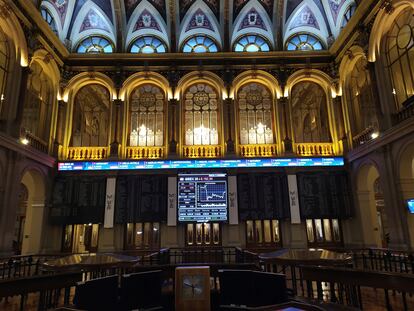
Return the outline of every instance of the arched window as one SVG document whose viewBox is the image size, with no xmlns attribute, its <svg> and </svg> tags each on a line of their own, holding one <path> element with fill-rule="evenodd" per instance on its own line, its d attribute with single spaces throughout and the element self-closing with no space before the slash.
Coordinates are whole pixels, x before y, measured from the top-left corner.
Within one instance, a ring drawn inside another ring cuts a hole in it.
<svg viewBox="0 0 414 311">
<path fill-rule="evenodd" d="M 301 34 L 293 36 L 289 39 L 286 46 L 288 51 L 300 50 L 303 51 L 322 50 L 323 46 L 320 40 L 319 40 L 315 37 L 309 34 Z"/>
<path fill-rule="evenodd" d="M 85 39 L 79 44 L 77 49 L 77 53 L 89 53 L 93 54 L 100 53 L 113 53 L 114 47 L 112 43 L 107 39 L 102 37 L 94 36 L 92 36 Z"/>
<path fill-rule="evenodd" d="M 53 85 L 51 80 L 44 71 L 41 65 L 34 61 L 30 67 L 30 74 L 27 85 L 27 93 L 25 97 L 25 102 L 23 112 L 23 117 L 21 126 L 24 132 L 29 133 L 47 142 L 49 134 L 51 122 L 51 117 L 53 101 Z"/>
<path fill-rule="evenodd" d="M 393 85 L 393 93 L 395 96 L 398 107 L 410 97 L 414 95 L 414 10 L 409 9 L 402 12 L 395 20 L 388 34 L 387 43 L 387 54 L 389 69 Z"/>
<path fill-rule="evenodd" d="M 130 50 L 131 53 L 142 53 L 146 54 L 159 53 L 165 53 L 167 49 L 166 50 L 166 45 L 159 39 L 153 36 L 145 36 L 137 39 L 132 43 Z"/>
<path fill-rule="evenodd" d="M 7 40 L 4 34 L 0 28 L 0 113 L 2 112 L 3 104 L 3 103 L 5 99 L 5 89 L 7 80 L 8 66 L 9 55 L 8 50 L 8 45 Z"/>
<path fill-rule="evenodd" d="M 51 14 L 46 8 L 42 7 L 41 9 L 41 13 L 42 17 L 47 23 L 53 32 L 57 34 L 58 33 L 56 23 L 54 19 Z"/>
<path fill-rule="evenodd" d="M 129 146 L 139 146 L 143 147 L 150 146 L 163 146 L 164 138 L 164 119 L 165 93 L 158 87 L 151 84 L 148 84 L 137 87 L 131 94 L 129 107 L 130 111 Z"/>
<path fill-rule="evenodd" d="M 71 146 L 76 147 L 99 147 L 107 146 L 108 142 L 110 113 L 110 94 L 106 88 L 97 84 L 92 84 L 86 86 L 79 90 L 75 97 L 73 113 Z"/>
<path fill-rule="evenodd" d="M 325 91 L 318 84 L 311 82 L 300 82 L 292 88 L 291 95 L 292 119 L 292 125 L 294 132 L 295 142 L 300 143 L 308 143 L 329 142 L 331 141 L 329 127 L 329 121 L 327 107 L 327 99 Z"/>
<path fill-rule="evenodd" d="M 342 24 L 341 23 L 341 28 L 344 28 L 347 24 L 351 18 L 354 14 L 356 9 L 356 4 L 354 3 L 352 4 L 351 4 L 345 13 L 343 17 Z"/>
<path fill-rule="evenodd" d="M 352 131 L 354 136 L 369 128 L 378 129 L 378 121 L 376 115 L 376 111 L 372 91 L 370 78 L 368 69 L 366 68 L 368 60 L 361 58 L 355 65 L 347 81 L 347 100 L 349 104 L 348 106 L 351 111 L 351 121 Z"/>
<path fill-rule="evenodd" d="M 239 123 L 240 144 L 244 145 L 251 144 L 274 144 L 273 127 L 273 122 L 272 93 L 264 86 L 257 83 L 250 83 L 243 86 L 237 93 L 237 99 Z"/>
<path fill-rule="evenodd" d="M 183 46 L 183 52 L 186 53 L 211 53 L 218 52 L 218 48 L 216 43 L 211 39 L 209 37 L 203 36 L 194 36 L 196 37 L 192 37 L 185 42 Z"/>
<path fill-rule="evenodd" d="M 184 94 L 184 101 L 183 105 L 184 113 L 184 117 L 185 145 L 219 145 L 219 97 L 217 91 L 210 85 L 203 83 L 198 83 L 189 87 Z"/>
<path fill-rule="evenodd" d="M 237 52 L 267 52 L 271 50 L 267 41 L 261 37 L 256 35 L 246 35 L 239 39 L 234 46 L 234 51 Z"/>
</svg>

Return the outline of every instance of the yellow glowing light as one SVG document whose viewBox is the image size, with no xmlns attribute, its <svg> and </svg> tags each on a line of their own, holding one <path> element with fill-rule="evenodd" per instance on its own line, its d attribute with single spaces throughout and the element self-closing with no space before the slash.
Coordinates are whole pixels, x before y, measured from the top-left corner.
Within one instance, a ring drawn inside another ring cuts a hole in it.
<svg viewBox="0 0 414 311">
<path fill-rule="evenodd" d="M 375 132 L 371 134 L 371 138 L 374 139 L 378 138 L 379 137 L 379 133 L 377 132 Z"/>
<path fill-rule="evenodd" d="M 24 137 L 25 138 L 21 138 L 20 141 L 23 145 L 28 145 L 29 141 L 28 139 Z"/>
</svg>

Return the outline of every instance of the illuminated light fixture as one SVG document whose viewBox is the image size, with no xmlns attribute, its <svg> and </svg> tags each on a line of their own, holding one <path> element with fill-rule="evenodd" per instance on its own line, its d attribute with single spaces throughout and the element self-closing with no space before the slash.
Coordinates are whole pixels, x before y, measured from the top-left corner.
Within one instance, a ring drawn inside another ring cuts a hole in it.
<svg viewBox="0 0 414 311">
<path fill-rule="evenodd" d="M 20 142 L 24 145 L 28 145 L 29 144 L 29 140 L 26 138 L 24 137 L 20 139 Z"/>
<path fill-rule="evenodd" d="M 379 137 L 379 133 L 377 132 L 375 132 L 371 134 L 371 138 L 374 139 L 378 138 Z"/>
<path fill-rule="evenodd" d="M 395 87 L 392 92 L 393 95 L 396 95 L 396 92 Z"/>
</svg>

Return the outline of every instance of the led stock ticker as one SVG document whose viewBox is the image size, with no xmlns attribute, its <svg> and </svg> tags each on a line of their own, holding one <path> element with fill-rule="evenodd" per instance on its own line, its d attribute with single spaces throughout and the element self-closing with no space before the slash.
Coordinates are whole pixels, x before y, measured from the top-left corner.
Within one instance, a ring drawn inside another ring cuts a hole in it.
<svg viewBox="0 0 414 311">
<path fill-rule="evenodd" d="M 58 171 L 94 171 L 117 170 L 151 170 L 174 169 L 213 169 L 220 168 L 224 169 L 229 168 L 266 168 L 289 167 L 337 167 L 344 166 L 344 159 L 341 157 L 335 157 L 321 158 L 271 158 L 249 159 L 227 159 L 205 160 L 161 160 L 149 161 L 145 160 L 137 161 L 111 162 L 62 162 L 58 163 Z"/>
</svg>

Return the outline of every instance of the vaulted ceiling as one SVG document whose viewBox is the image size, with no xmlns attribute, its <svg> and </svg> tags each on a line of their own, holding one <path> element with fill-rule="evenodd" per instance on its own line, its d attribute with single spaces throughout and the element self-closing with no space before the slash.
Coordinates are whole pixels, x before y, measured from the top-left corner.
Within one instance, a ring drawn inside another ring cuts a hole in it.
<svg viewBox="0 0 414 311">
<path fill-rule="evenodd" d="M 41 4 L 44 18 L 49 14 L 49 23 L 64 44 L 72 51 L 77 51 L 80 42 L 91 36 L 102 36 L 114 45 L 114 52 L 130 52 L 131 45 L 138 37 L 153 36 L 163 42 L 167 51 L 173 52 L 181 50 L 184 43 L 192 36 L 204 35 L 216 42 L 219 51 L 231 51 L 239 39 L 247 35 L 257 35 L 267 42 L 270 50 L 287 49 L 287 41 L 299 34 L 309 34 L 321 42 L 323 48 L 327 48 L 336 39 L 355 9 L 355 0 L 43 0 Z"/>
</svg>

